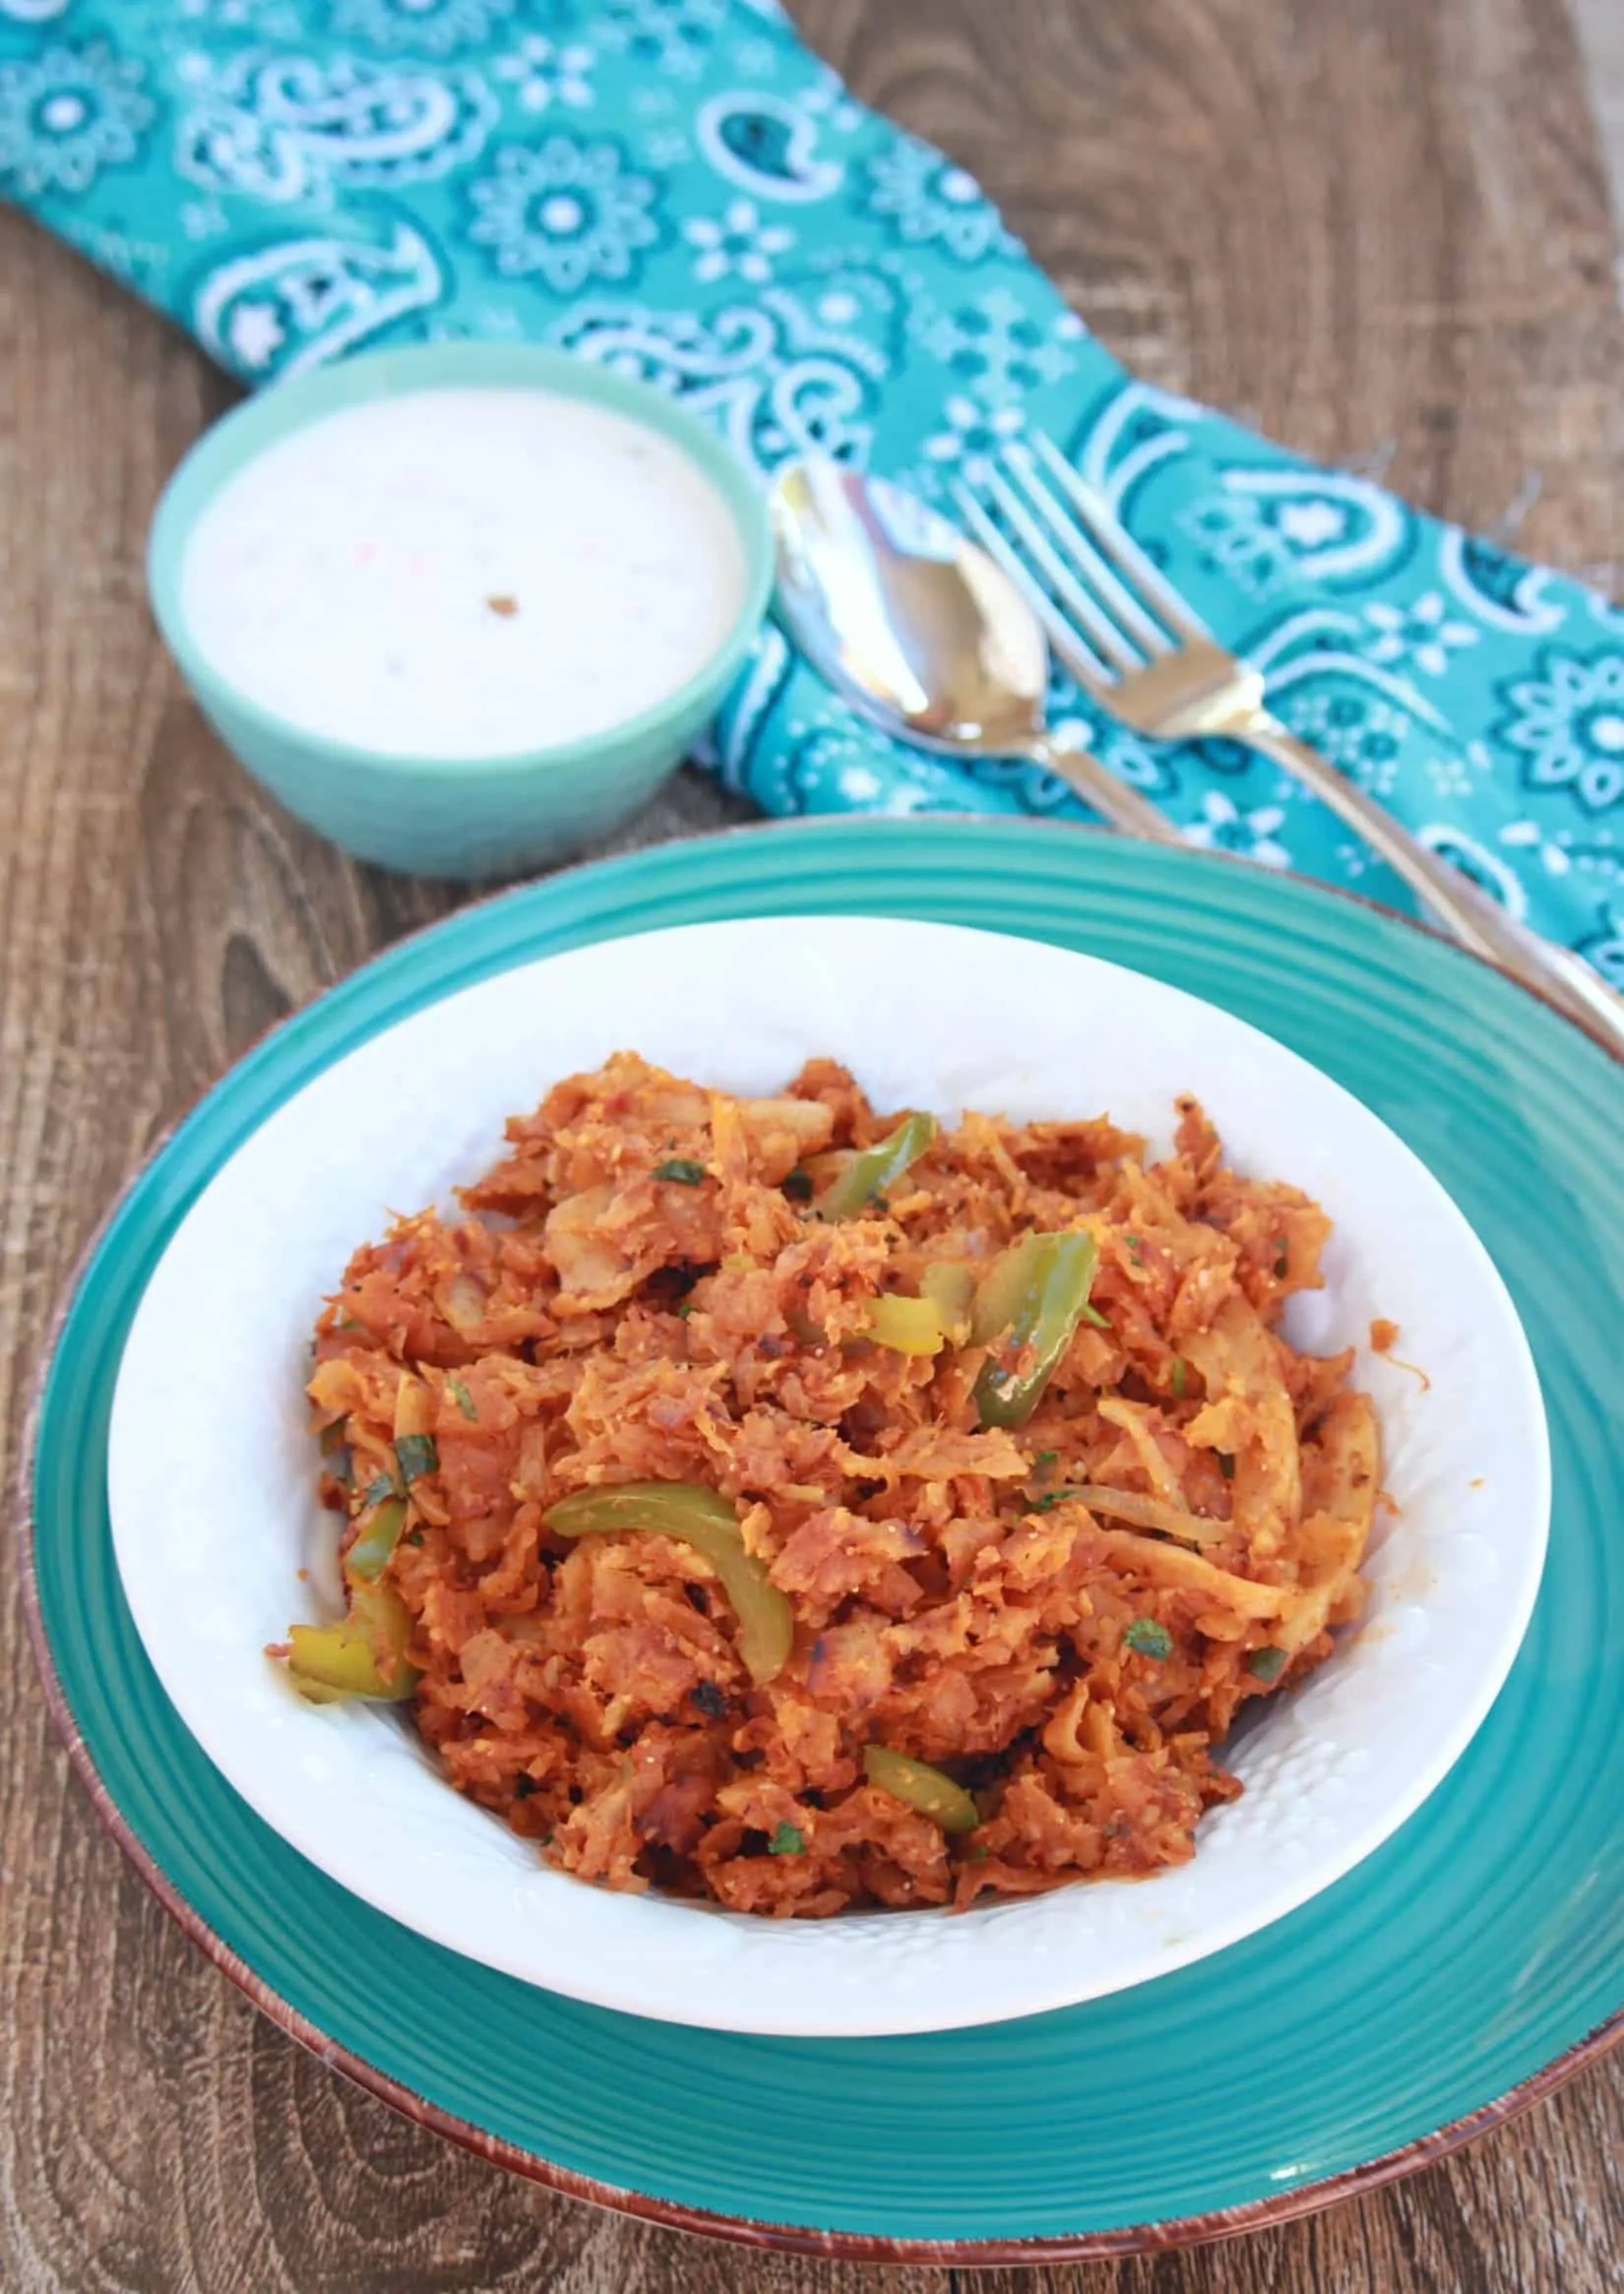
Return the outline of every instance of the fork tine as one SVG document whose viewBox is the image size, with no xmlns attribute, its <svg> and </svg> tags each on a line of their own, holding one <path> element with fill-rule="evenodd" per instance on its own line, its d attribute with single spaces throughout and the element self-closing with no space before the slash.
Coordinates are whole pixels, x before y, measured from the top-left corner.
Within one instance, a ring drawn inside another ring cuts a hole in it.
<svg viewBox="0 0 1624 2294">
<path fill-rule="evenodd" d="M 1044 527 L 995 466 L 988 466 L 977 479 L 984 493 L 1026 552 L 1029 569 L 1035 568 L 1057 593 L 1056 599 L 1087 632 L 1089 642 L 1120 676 L 1144 666 L 1143 657 L 1121 626 L 1081 582 Z"/>
<path fill-rule="evenodd" d="M 1169 583 L 1092 485 L 1071 465 L 1045 434 L 1034 433 L 1036 454 L 1063 492 L 1095 548 L 1112 559 L 1118 568 L 1152 602 L 1170 630 L 1182 640 L 1214 643 L 1211 632 Z M 1012 446 L 1008 451 L 1012 460 L 1017 449 Z"/>
<path fill-rule="evenodd" d="M 1043 480 L 1029 450 L 1017 440 L 1004 449 L 1003 463 L 1046 523 L 1055 545 L 1064 547 L 1110 614 L 1147 660 L 1170 651 L 1169 635 L 1118 575 L 1090 527 L 1063 506 Z"/>
<path fill-rule="evenodd" d="M 1039 617 L 1055 653 L 1083 690 L 1099 695 L 1117 682 L 1115 672 L 1098 656 L 1077 629 L 1064 616 L 976 497 L 961 481 L 953 481 L 952 492 L 974 538 L 1013 583 Z"/>
</svg>

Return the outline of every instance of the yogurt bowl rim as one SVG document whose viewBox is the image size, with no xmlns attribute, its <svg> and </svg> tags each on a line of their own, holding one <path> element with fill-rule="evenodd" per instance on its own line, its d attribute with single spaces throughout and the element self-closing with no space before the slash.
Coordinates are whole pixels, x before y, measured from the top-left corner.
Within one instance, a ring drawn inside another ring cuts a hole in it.
<svg viewBox="0 0 1624 2294">
<path fill-rule="evenodd" d="M 161 637 L 188 685 L 205 708 L 276 739 L 319 750 L 333 765 L 432 776 L 586 766 L 693 712 L 738 666 L 766 613 L 774 579 L 773 545 L 765 496 L 744 460 L 682 403 L 654 385 L 566 351 L 531 343 L 464 341 L 389 345 L 271 383 L 231 408 L 193 442 L 164 484 L 150 528 L 146 557 L 148 597 Z M 269 447 L 351 405 L 444 389 L 513 390 L 575 398 L 605 407 L 667 439 L 695 465 L 726 511 L 743 558 L 743 595 L 722 637 L 684 680 L 654 702 L 588 733 L 523 747 L 423 754 L 346 739 L 259 702 L 216 666 L 192 634 L 180 598 L 186 551 L 201 519 L 230 480 Z"/>
</svg>

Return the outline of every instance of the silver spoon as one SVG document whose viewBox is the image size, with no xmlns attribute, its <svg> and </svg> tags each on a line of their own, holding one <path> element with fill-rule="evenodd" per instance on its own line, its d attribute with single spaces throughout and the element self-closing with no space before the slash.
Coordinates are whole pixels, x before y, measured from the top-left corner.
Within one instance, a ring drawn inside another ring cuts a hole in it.
<svg viewBox="0 0 1624 2294">
<path fill-rule="evenodd" d="M 1026 758 L 1065 778 L 1111 827 L 1136 837 L 1175 845 L 1183 838 L 1158 811 L 1085 751 L 1056 740 L 1044 725 L 1049 648 L 1040 622 L 1006 573 L 948 521 L 901 489 L 827 460 L 809 457 L 781 467 L 769 495 L 777 548 L 779 609 L 798 647 L 836 687 L 884 729 L 934 753 Z"/>
</svg>

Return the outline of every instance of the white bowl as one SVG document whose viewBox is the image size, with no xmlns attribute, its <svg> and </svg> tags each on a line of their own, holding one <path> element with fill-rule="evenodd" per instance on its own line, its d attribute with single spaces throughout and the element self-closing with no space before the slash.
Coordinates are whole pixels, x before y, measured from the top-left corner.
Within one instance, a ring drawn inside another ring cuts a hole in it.
<svg viewBox="0 0 1624 2294">
<path fill-rule="evenodd" d="M 823 2036 L 913 2031 L 986 2022 L 1084 2001 L 1180 1967 L 1266 1926 L 1338 1879 L 1407 1818 L 1467 1746 L 1509 1670 L 1537 1589 L 1548 1521 L 1548 1451 L 1535 1371 L 1509 1297 L 1487 1255 L 1436 1180 L 1378 1119 L 1315 1069 L 1245 1023 L 1151 978 L 1035 943 L 920 923 L 831 916 L 706 924 L 605 943 L 532 963 L 447 997 L 357 1048 L 281 1107 L 213 1180 L 170 1242 L 135 1318 L 113 1399 L 108 1482 L 118 1565 L 147 1652 L 184 1720 L 235 1789 L 302 1853 L 368 1902 L 442 1944 L 528 1980 L 617 2010 L 720 2028 Z M 498 1821 L 454 1793 L 399 1719 L 373 1707 L 306 1705 L 259 1651 L 332 1589 L 332 1519 L 317 1509 L 301 1387 L 311 1321 L 354 1246 L 493 1159 L 507 1113 L 532 1106 L 552 1081 L 625 1046 L 721 1088 L 767 1092 L 817 1052 L 845 1060 L 879 1103 L 1005 1112 L 1014 1119 L 1108 1113 L 1164 1145 L 1177 1091 L 1201 1096 L 1240 1170 L 1304 1186 L 1336 1220 L 1323 1291 L 1291 1303 L 1288 1335 L 1320 1353 L 1352 1342 L 1382 1421 L 1385 1483 L 1399 1509 L 1375 1533 L 1368 1617 L 1300 1691 L 1273 1702 L 1233 1752 L 1245 1796 L 1205 1819 L 1193 1862 L 1139 1884 L 1083 1885 L 960 1915 L 930 1911 L 781 1924 L 656 1896 L 610 1893 L 549 1871 Z M 1368 1349 L 1376 1316 L 1401 1325 L 1400 1354 L 1424 1368 L 1431 1386 Z"/>
</svg>

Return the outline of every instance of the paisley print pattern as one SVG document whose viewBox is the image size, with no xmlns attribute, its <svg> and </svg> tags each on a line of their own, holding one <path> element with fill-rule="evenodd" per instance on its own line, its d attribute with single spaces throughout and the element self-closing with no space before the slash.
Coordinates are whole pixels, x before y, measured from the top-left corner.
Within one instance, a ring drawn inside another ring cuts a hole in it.
<svg viewBox="0 0 1624 2294">
<path fill-rule="evenodd" d="M 477 154 L 498 114 L 499 104 L 477 73 L 436 73 L 408 66 L 381 66 L 345 56 L 326 65 L 303 56 L 233 58 L 217 71 L 202 57 L 187 75 L 195 97 L 177 126 L 173 162 L 178 173 L 215 194 L 237 192 L 264 203 L 331 205 L 337 190 L 396 186 L 444 176 Z"/>
<path fill-rule="evenodd" d="M 226 260 L 205 274 L 185 307 L 190 324 L 208 352 L 252 383 L 274 373 L 291 374 L 334 358 L 380 335 L 407 315 L 438 301 L 444 277 L 428 243 L 405 222 L 397 222 L 382 245 L 334 235 L 287 238 Z"/>
<path fill-rule="evenodd" d="M 1218 569 L 1261 600 L 1287 589 L 1295 583 L 1364 586 L 1395 563 L 1410 537 L 1405 507 L 1363 479 L 1332 472 L 1226 466 L 1216 473 L 1217 484 L 1192 499 L 1179 515 L 1182 528 Z"/>
<path fill-rule="evenodd" d="M 867 203 L 868 212 L 885 219 L 898 238 L 909 245 L 932 245 L 962 265 L 977 265 L 991 255 L 1017 253 L 1018 245 L 993 206 L 971 176 L 926 145 L 899 134 L 869 161 Z"/>
<path fill-rule="evenodd" d="M 555 343 L 679 394 L 726 434 L 740 454 L 766 470 L 793 455 L 815 450 L 860 464 L 867 463 L 886 361 L 847 324 L 854 314 L 839 294 L 824 295 L 811 304 L 781 289 L 769 289 L 755 302 L 723 307 L 708 322 L 603 300 L 579 304 L 550 334 Z"/>
<path fill-rule="evenodd" d="M 426 56 L 444 56 L 491 39 L 515 15 L 517 0 L 330 0 L 325 15 L 326 28 L 340 39 L 352 38 L 368 46 L 388 52 L 407 51 Z"/>
<path fill-rule="evenodd" d="M 724 93 L 700 106 L 695 121 L 698 145 L 717 173 L 762 200 L 798 203 L 825 199 L 838 189 L 845 172 L 841 159 L 818 157 L 819 121 L 809 104 L 796 105 L 760 89 Z"/>
<path fill-rule="evenodd" d="M 101 40 L 78 46 L 49 44 L 37 55 L 0 65 L 0 182 L 17 197 L 33 198 L 53 193 L 85 194 L 103 170 L 135 161 L 142 149 L 143 133 L 155 116 L 155 105 L 142 91 L 145 69 L 138 60 L 117 55 Z"/>
<path fill-rule="evenodd" d="M 680 394 L 762 471 L 810 447 L 885 470 L 938 501 L 1008 440 L 1041 430 L 1065 450 L 1223 639 L 1259 663 L 1280 715 L 1490 893 L 1624 983 L 1624 611 L 1578 583 L 1414 511 L 1361 472 L 1312 466 L 1204 407 L 1125 375 L 1029 260 L 980 186 L 949 157 L 865 111 L 801 42 L 776 0 L 0 0 L 0 190 L 193 331 L 210 355 L 254 384 L 389 341 L 458 337 L 543 339 Z M 768 627 L 715 728 L 708 763 L 767 810 L 1081 814 L 1067 782 L 1023 761 L 926 758 L 876 735 Z M 1052 722 L 1163 807 L 1195 843 L 1316 874 L 1402 905 L 1407 898 L 1371 854 L 1274 766 L 1231 741 L 1151 744 L 1112 724 L 1056 673 Z"/>
<path fill-rule="evenodd" d="M 695 217 L 683 224 L 683 235 L 698 251 L 693 264 L 693 277 L 705 283 L 732 275 L 755 284 L 766 284 L 773 277 L 774 260 L 794 246 L 794 232 L 781 224 L 763 222 L 753 202 L 741 198 L 730 203 L 721 217 Z"/>
<path fill-rule="evenodd" d="M 1529 789 L 1559 788 L 1569 789 L 1587 811 L 1598 815 L 1624 803 L 1624 651 L 1610 651 L 1584 656 L 1552 648 L 1538 658 L 1538 676 L 1512 680 L 1502 688 L 1507 712 L 1498 728 L 1506 744 L 1522 756 L 1525 782 Z"/>
<path fill-rule="evenodd" d="M 556 103 L 571 108 L 588 108 L 595 101 L 592 76 L 595 57 L 592 48 L 580 43 L 556 43 L 536 33 L 523 36 L 515 49 L 495 59 L 495 76 L 513 84 L 520 105 L 536 114 Z"/>
<path fill-rule="evenodd" d="M 469 185 L 473 214 L 466 229 L 469 242 L 488 249 L 498 271 L 508 278 L 532 278 L 557 296 L 572 296 L 593 280 L 635 281 L 645 253 L 659 242 L 663 230 L 657 214 L 658 184 L 652 177 L 628 170 L 620 145 L 609 139 L 587 141 L 557 132 L 532 147 L 508 146 L 498 153 L 493 171 Z"/>
<path fill-rule="evenodd" d="M 732 0 L 599 0 L 598 35 L 605 44 L 637 65 L 648 66 L 684 80 L 694 80 L 704 69 L 705 61 L 718 34 L 726 28 Z"/>
</svg>

